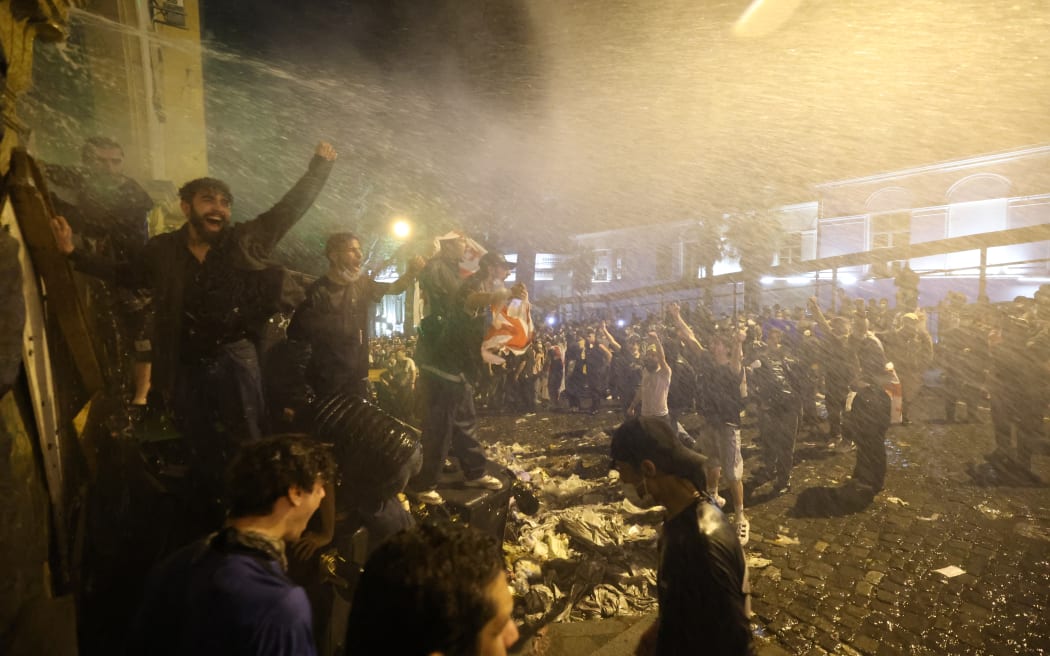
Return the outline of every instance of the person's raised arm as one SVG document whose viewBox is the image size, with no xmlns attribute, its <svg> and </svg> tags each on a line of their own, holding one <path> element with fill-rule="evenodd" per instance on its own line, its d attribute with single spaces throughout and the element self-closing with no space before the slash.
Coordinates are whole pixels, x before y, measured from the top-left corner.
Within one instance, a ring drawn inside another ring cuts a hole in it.
<svg viewBox="0 0 1050 656">
<path fill-rule="evenodd" d="M 696 337 L 694 332 L 688 325 L 681 316 L 679 305 L 673 302 L 668 305 L 668 311 L 675 323 L 679 336 L 683 341 L 690 352 L 696 355 L 700 355 L 704 350 L 703 346 Z"/>
<path fill-rule="evenodd" d="M 425 260 L 419 256 L 414 256 L 409 262 L 405 273 L 400 276 L 396 281 L 392 283 L 386 293 L 391 294 L 399 294 L 410 288 L 426 264 Z"/>
<path fill-rule="evenodd" d="M 606 322 L 603 320 L 600 325 L 600 331 L 605 337 L 608 340 L 611 351 L 615 352 L 621 350 L 621 346 L 608 330 Z"/>
<path fill-rule="evenodd" d="M 251 236 L 254 246 L 261 251 L 253 254 L 266 258 L 279 241 L 311 207 L 327 180 L 338 154 L 334 147 L 326 142 L 319 142 L 306 172 L 297 182 L 274 206 L 245 225 Z"/>
<path fill-rule="evenodd" d="M 149 287 L 148 264 L 152 258 L 146 253 L 140 252 L 129 262 L 115 262 L 108 258 L 87 253 L 75 247 L 72 228 L 63 216 L 55 216 L 51 221 L 51 227 L 55 240 L 56 249 L 70 260 L 77 271 L 132 289 L 143 289 Z"/>
<path fill-rule="evenodd" d="M 815 320 L 821 327 L 825 334 L 830 334 L 832 331 L 829 323 L 822 311 L 819 305 L 818 300 L 815 296 L 809 298 L 808 303 L 809 308 Z"/>
<path fill-rule="evenodd" d="M 659 335 L 654 331 L 648 333 L 648 342 L 655 347 L 655 352 L 656 350 L 659 365 L 659 369 L 664 370 L 670 369 Z"/>
</svg>

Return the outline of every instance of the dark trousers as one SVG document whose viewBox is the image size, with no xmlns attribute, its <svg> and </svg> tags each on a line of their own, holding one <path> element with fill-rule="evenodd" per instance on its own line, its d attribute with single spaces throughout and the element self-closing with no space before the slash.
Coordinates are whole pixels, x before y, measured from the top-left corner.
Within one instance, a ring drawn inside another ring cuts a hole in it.
<svg viewBox="0 0 1050 656">
<path fill-rule="evenodd" d="M 844 387 L 840 389 L 829 386 L 826 391 L 825 396 L 825 402 L 829 426 L 829 434 L 832 439 L 842 436 L 842 417 L 845 410 L 845 405 L 848 392 L 848 388 Z"/>
<path fill-rule="evenodd" d="M 981 392 L 980 388 L 954 376 L 948 376 L 944 384 L 945 406 L 945 420 L 950 423 L 956 421 L 956 406 L 959 401 L 963 401 L 966 405 L 966 417 L 971 421 L 978 417 L 977 412 L 978 404 L 981 399 Z"/>
<path fill-rule="evenodd" d="M 515 410 L 527 412 L 534 412 L 536 405 L 536 377 L 523 375 L 513 382 L 513 388 L 514 392 L 513 401 L 513 405 Z"/>
<path fill-rule="evenodd" d="M 265 408 L 259 359 L 254 344 L 246 340 L 224 344 L 215 356 L 179 366 L 172 403 L 172 410 L 175 426 L 182 434 L 189 451 L 189 463 L 197 492 L 211 507 L 221 493 L 224 469 L 240 443 L 261 438 Z"/>
<path fill-rule="evenodd" d="M 1021 400 L 1020 395 L 993 391 L 990 406 L 997 451 L 1013 460 L 1015 464 L 1025 469 L 1031 469 L 1031 464 L 1033 445 L 1041 436 L 1043 431 L 1042 404 L 1038 402 Z"/>
<path fill-rule="evenodd" d="M 889 398 L 879 386 L 871 386 L 858 391 L 853 403 L 854 410 L 850 414 L 849 428 L 846 436 L 854 441 L 856 445 L 857 460 L 852 476 L 854 481 L 868 488 L 871 493 L 877 493 L 883 489 L 887 467 L 887 461 L 885 441 L 886 432 L 889 426 L 890 404 Z"/>
<path fill-rule="evenodd" d="M 766 462 L 776 486 L 781 487 L 788 484 L 793 464 L 793 454 L 802 410 L 801 403 L 792 403 L 787 405 L 778 405 L 763 407 L 760 416 L 760 429 Z"/>
<path fill-rule="evenodd" d="M 423 462 L 420 472 L 413 481 L 411 487 L 419 492 L 435 488 L 445 459 L 450 453 L 458 459 L 467 480 L 483 476 L 487 460 L 482 449 L 476 438 L 477 424 L 473 386 L 466 382 L 455 382 L 424 372 L 418 381 L 426 403 L 422 434 Z"/>
</svg>

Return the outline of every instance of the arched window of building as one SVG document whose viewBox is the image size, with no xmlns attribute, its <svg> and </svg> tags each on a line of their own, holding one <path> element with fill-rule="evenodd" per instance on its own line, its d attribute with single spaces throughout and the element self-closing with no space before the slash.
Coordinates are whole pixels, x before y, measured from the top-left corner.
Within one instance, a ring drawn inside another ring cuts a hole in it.
<svg viewBox="0 0 1050 656">
<path fill-rule="evenodd" d="M 870 195 L 864 205 L 869 218 L 869 249 L 875 249 L 906 245 L 910 243 L 913 198 L 910 191 L 902 187 L 888 187 L 877 191 Z"/>
<path fill-rule="evenodd" d="M 988 173 L 977 173 L 958 181 L 948 190 L 947 197 L 949 206 L 948 219 L 948 238 L 1003 230 L 1007 228 L 1007 211 L 1012 185 L 1008 179 L 1000 175 Z"/>
</svg>

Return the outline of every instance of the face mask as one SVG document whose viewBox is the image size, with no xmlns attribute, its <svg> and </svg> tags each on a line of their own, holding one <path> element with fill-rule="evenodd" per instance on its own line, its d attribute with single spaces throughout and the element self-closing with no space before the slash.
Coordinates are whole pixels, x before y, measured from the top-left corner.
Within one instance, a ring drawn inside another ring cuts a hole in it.
<svg viewBox="0 0 1050 656">
<path fill-rule="evenodd" d="M 360 278 L 364 270 L 360 268 L 355 272 L 345 267 L 340 267 L 338 274 L 342 280 L 348 283 L 353 282 Z"/>
<path fill-rule="evenodd" d="M 642 486 L 644 491 L 640 492 L 634 485 L 621 482 L 621 488 L 625 498 L 638 508 L 647 509 L 659 505 L 648 490 L 643 481 Z"/>
</svg>

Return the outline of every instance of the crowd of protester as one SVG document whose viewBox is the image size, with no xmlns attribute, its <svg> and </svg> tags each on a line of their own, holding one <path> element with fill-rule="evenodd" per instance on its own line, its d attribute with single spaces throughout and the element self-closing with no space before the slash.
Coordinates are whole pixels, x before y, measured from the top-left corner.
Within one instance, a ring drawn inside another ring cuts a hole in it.
<svg viewBox="0 0 1050 656">
<path fill-rule="evenodd" d="M 894 418 L 910 424 L 931 369 L 940 369 L 945 422 L 979 421 L 987 398 L 996 448 L 988 460 L 1011 476 L 1030 477 L 1033 447 L 1042 436 L 1046 373 L 1050 367 L 1050 285 L 1004 306 L 968 305 L 955 294 L 937 308 L 939 340 L 934 340 L 913 279 L 901 274 L 897 301 L 849 299 L 839 289 L 831 307 L 767 307 L 756 313 L 717 317 L 702 306 L 669 304 L 662 313 L 621 323 L 612 317 L 533 328 L 527 286 L 503 284 L 513 266 L 499 252 L 485 252 L 471 276 L 460 270 L 469 241 L 457 231 L 441 236 L 436 256 L 413 258 L 397 282 L 379 283 L 365 271 L 360 237 L 347 232 L 330 235 L 323 251 L 329 269 L 304 290 L 272 256 L 275 246 L 320 194 L 337 156 L 331 144 L 319 144 L 304 176 L 270 210 L 249 221 L 231 224 L 233 193 L 222 180 L 194 179 L 179 189 L 184 226 L 149 239 L 139 222 L 146 206 L 139 188 L 119 170 L 124 151 L 109 139 L 87 143 L 78 175 L 52 168 L 53 177 L 75 188 L 52 223 L 58 248 L 77 270 L 104 282 L 90 286 L 116 316 L 133 366 L 131 405 L 141 407 L 148 396 L 170 416 L 186 443 L 194 487 L 188 507 L 203 529 L 221 531 L 178 552 L 152 578 L 134 637 L 149 653 L 313 653 L 310 601 L 288 574 L 290 560 L 310 560 L 336 539 L 336 515 L 352 516 L 373 532 L 348 641 L 353 653 L 374 653 L 393 636 L 381 627 L 434 577 L 435 594 L 462 598 L 465 607 L 419 607 L 417 617 L 444 617 L 416 636 L 419 645 L 383 653 L 501 653 L 516 641 L 497 546 L 454 529 L 417 526 L 397 499 L 402 491 L 423 505 L 442 505 L 438 476 L 454 458 L 465 486 L 498 492 L 506 483 L 492 474 L 477 429 L 477 407 L 491 413 L 620 413 L 625 420 L 610 442 L 615 465 L 642 505 L 649 496 L 669 509 L 664 536 L 679 540 L 661 555 L 660 621 L 644 638 L 640 653 L 679 653 L 689 645 L 724 644 L 725 653 L 747 653 L 746 576 L 741 550 L 749 541 L 750 522 L 744 511 L 744 479 L 782 494 L 791 484 L 795 444 L 802 430 L 833 448 L 845 440 L 856 446 L 856 463 L 848 489 L 869 500 L 883 489 L 887 467 L 884 436 Z M 370 304 L 418 283 L 425 303 L 418 336 L 369 338 Z M 352 416 L 384 418 L 384 412 L 422 430 L 420 439 L 403 429 L 389 443 L 332 433 Z M 740 433 L 745 419 L 754 420 L 763 465 L 744 473 Z M 284 313 L 288 337 L 260 352 L 260 325 Z M 226 468 L 232 492 L 222 505 L 220 490 Z M 337 464 L 316 442 L 329 442 Z"/>
</svg>

